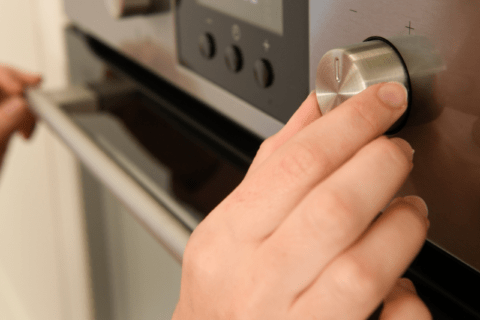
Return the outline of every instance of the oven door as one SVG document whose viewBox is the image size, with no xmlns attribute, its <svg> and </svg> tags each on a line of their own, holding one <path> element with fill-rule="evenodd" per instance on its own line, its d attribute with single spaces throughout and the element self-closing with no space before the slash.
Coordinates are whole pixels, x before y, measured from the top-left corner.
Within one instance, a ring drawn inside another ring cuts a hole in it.
<svg viewBox="0 0 480 320">
<path fill-rule="evenodd" d="M 66 29 L 71 87 L 57 92 L 29 91 L 28 98 L 34 110 L 71 149 L 82 162 L 82 178 L 94 302 L 95 319 L 170 319 L 178 297 L 182 256 L 190 234 L 200 221 L 241 182 L 262 140 L 256 136 L 97 40 L 73 27 Z M 431 309 L 435 319 L 455 319 L 480 318 L 479 301 L 480 276 L 477 272 L 428 241 L 406 275 L 415 282 L 420 295 Z"/>
<path fill-rule="evenodd" d="M 260 139 L 169 84 L 71 26 L 66 31 L 71 86 L 55 91 L 32 90 L 28 92 L 28 101 L 37 114 L 65 143 L 82 163 L 81 176 L 95 312 L 96 319 L 170 319 L 179 294 L 182 255 L 191 232 L 206 215 L 240 183 L 260 144 Z"/>
</svg>

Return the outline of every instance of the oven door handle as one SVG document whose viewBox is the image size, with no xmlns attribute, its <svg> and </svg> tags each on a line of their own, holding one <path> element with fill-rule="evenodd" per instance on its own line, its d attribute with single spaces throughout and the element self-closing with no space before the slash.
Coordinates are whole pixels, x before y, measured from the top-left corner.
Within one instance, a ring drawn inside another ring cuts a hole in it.
<svg viewBox="0 0 480 320">
<path fill-rule="evenodd" d="M 98 110 L 94 92 L 81 86 L 51 93 L 38 89 L 29 90 L 26 95 L 31 108 L 64 142 L 93 174 L 125 205 L 140 224 L 156 238 L 180 263 L 191 232 L 190 228 L 176 218 L 177 214 L 171 211 L 181 207 L 173 199 L 166 199 L 169 205 L 161 204 L 147 192 L 97 145 L 67 114 L 67 112 L 93 112 Z"/>
</svg>

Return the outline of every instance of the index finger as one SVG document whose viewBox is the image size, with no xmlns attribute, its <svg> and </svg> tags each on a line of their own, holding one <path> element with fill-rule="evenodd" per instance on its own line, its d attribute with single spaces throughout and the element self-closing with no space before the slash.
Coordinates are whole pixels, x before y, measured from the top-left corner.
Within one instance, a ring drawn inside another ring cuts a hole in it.
<svg viewBox="0 0 480 320">
<path fill-rule="evenodd" d="M 20 71 L 16 69 L 11 68 L 10 70 L 13 75 L 20 81 L 21 81 L 23 85 L 32 86 L 38 85 L 42 80 L 41 76 L 37 74 L 32 74 Z"/>
<path fill-rule="evenodd" d="M 277 227 L 311 189 L 350 158 L 365 145 L 388 130 L 391 126 L 406 110 L 407 92 L 403 85 L 396 83 L 373 85 L 347 101 L 326 115 L 313 122 L 282 145 L 251 174 L 241 184 L 220 206 L 230 206 L 227 211 L 238 210 L 240 214 L 233 214 L 225 217 L 235 234 L 248 238 L 254 241 L 263 239 L 274 231 Z M 211 218 L 215 217 L 214 211 Z"/>
<path fill-rule="evenodd" d="M 6 96 L 17 95 L 21 95 L 26 86 L 34 86 L 39 84 L 42 79 L 40 75 L 34 74 L 25 73 L 10 67 L 6 66 L 0 66 L 0 92 L 3 92 Z"/>
<path fill-rule="evenodd" d="M 265 160 L 282 145 L 297 133 L 302 130 L 316 120 L 322 116 L 317 101 L 315 92 L 311 92 L 307 98 L 279 132 L 265 140 L 260 147 L 247 173 L 247 176 L 257 169 L 260 165 Z"/>
</svg>

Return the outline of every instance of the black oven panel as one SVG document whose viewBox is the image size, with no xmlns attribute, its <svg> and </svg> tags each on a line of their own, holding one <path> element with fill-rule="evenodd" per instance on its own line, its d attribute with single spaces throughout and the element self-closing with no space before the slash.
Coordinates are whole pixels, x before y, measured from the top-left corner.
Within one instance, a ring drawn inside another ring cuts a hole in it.
<svg viewBox="0 0 480 320">
<path fill-rule="evenodd" d="M 176 18 L 178 59 L 180 64 L 199 74 L 277 119 L 286 122 L 309 93 L 309 48 L 308 1 L 268 0 L 270 1 L 244 0 L 216 1 L 211 0 L 177 0 L 176 5 Z"/>
</svg>

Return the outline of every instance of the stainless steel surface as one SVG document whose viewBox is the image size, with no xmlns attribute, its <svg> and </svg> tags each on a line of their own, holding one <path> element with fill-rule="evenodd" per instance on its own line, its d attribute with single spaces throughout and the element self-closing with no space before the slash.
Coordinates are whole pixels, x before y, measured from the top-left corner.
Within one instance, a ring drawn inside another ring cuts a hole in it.
<svg viewBox="0 0 480 320">
<path fill-rule="evenodd" d="M 391 46 L 381 41 L 370 41 L 346 47 L 330 50 L 323 56 L 318 65 L 316 81 L 316 94 L 320 109 L 323 115 L 353 96 L 364 90 L 368 87 L 378 83 L 395 81 L 401 83 L 408 88 L 408 76 L 400 58 Z"/>
<path fill-rule="evenodd" d="M 310 1 L 310 89 L 315 89 L 316 69 L 322 56 L 329 50 L 360 42 L 372 36 L 378 36 L 390 39 L 399 36 L 423 36 L 434 49 L 434 53 L 442 62 L 441 71 L 433 78 L 425 82 L 431 84 L 418 93 L 430 96 L 429 100 L 420 103 L 418 108 L 413 108 L 408 125 L 396 135 L 409 141 L 415 150 L 414 168 L 399 195 L 415 194 L 423 197 L 429 205 L 431 225 L 428 236 L 431 241 L 480 271 L 480 183 L 480 59 L 480 20 L 478 16 L 480 9 L 480 1 L 428 0 L 382 1 L 370 0 Z M 430 108 L 432 103 L 439 108 Z M 425 114 L 414 115 L 417 111 Z"/>
<path fill-rule="evenodd" d="M 117 19 L 123 17 L 135 14 L 147 13 L 150 8 L 151 8 L 152 2 L 151 0 L 104 0 L 107 7 L 112 17 Z"/>
<path fill-rule="evenodd" d="M 68 146 L 77 156 L 111 191 L 129 210 L 136 219 L 147 230 L 180 262 L 191 231 L 173 215 L 171 211 L 182 210 L 173 202 L 168 203 L 169 198 L 165 199 L 167 203 L 161 204 L 151 196 L 130 176 L 124 171 L 97 146 L 60 108 L 59 104 L 46 93 L 39 90 L 31 90 L 27 94 L 30 105 L 33 109 Z"/>
<path fill-rule="evenodd" d="M 446 64 L 439 52 L 428 38 L 423 36 L 408 35 L 410 36 L 399 36 L 388 39 L 398 51 L 408 70 L 411 95 L 411 106 L 409 113 L 407 124 L 409 126 L 424 124 L 432 121 L 441 114 L 443 107 L 442 102 L 437 99 L 438 92 L 435 89 L 435 83 L 446 69 Z"/>
</svg>

